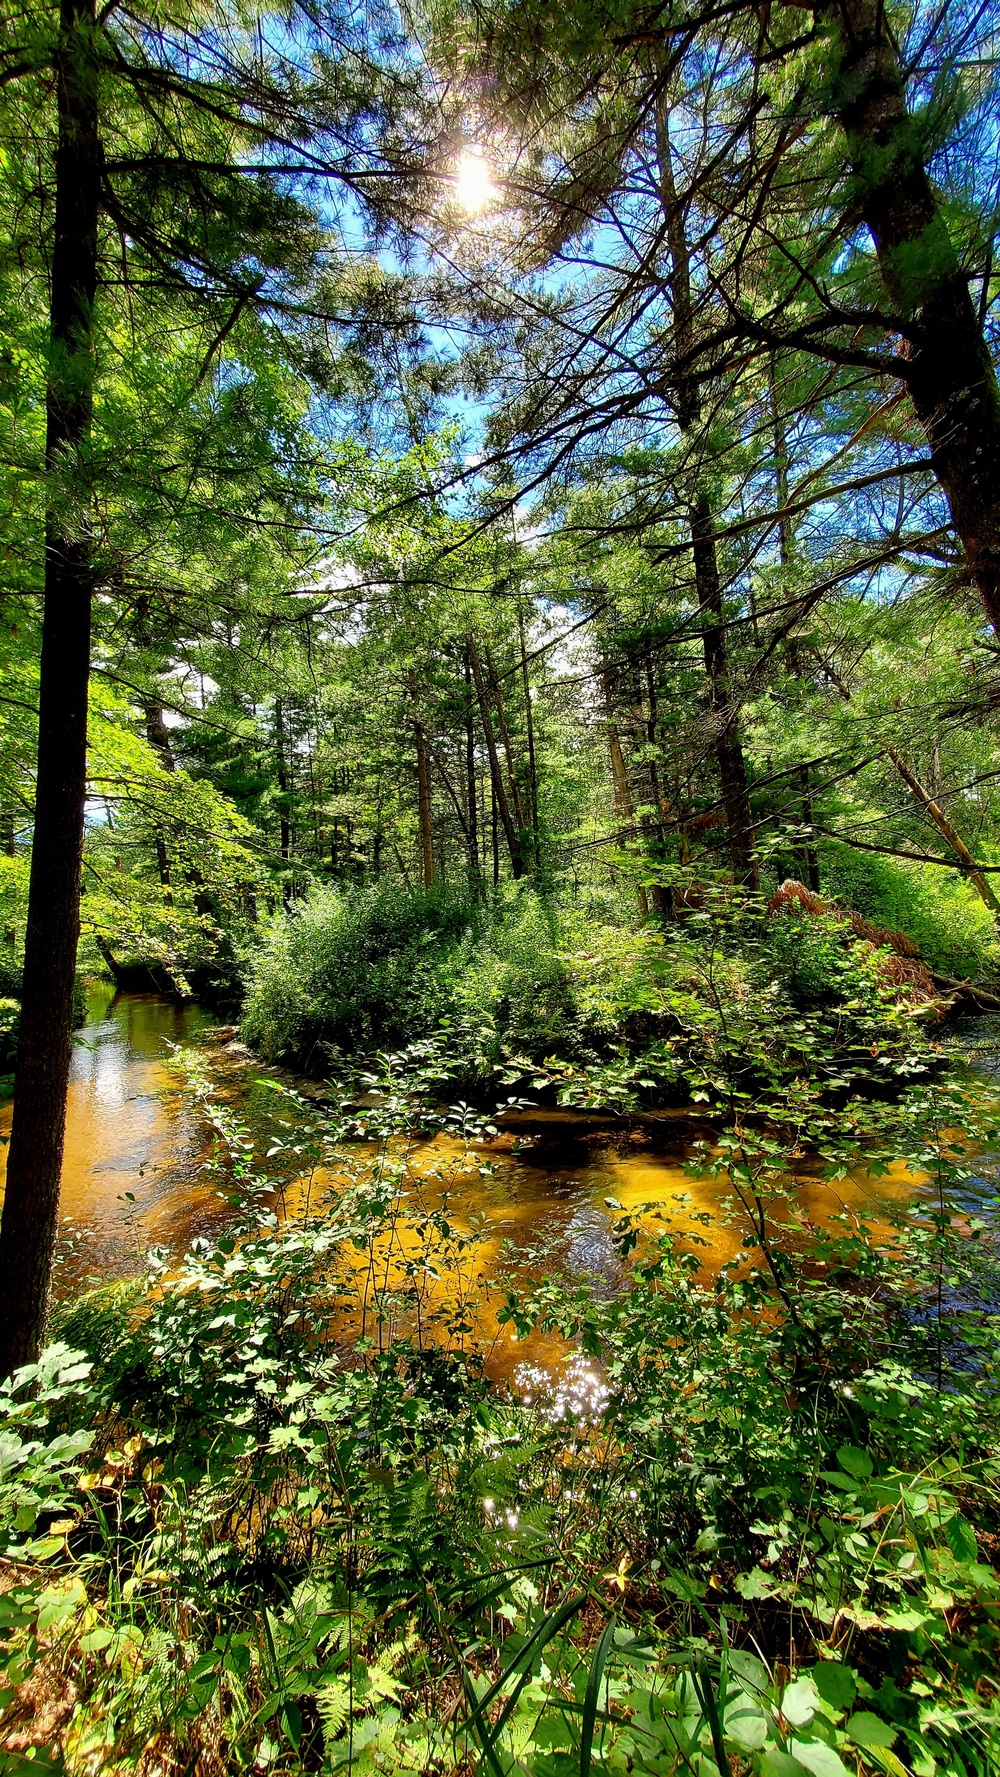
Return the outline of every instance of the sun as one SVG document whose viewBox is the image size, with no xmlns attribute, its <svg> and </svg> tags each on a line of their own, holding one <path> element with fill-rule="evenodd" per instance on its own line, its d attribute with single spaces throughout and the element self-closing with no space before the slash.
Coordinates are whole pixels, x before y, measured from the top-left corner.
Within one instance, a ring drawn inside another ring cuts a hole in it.
<svg viewBox="0 0 1000 1777">
<path fill-rule="evenodd" d="M 470 215 L 478 214 L 490 206 L 499 196 L 498 188 L 493 179 L 490 166 L 482 149 L 476 144 L 463 150 L 454 176 L 458 203 Z"/>
</svg>

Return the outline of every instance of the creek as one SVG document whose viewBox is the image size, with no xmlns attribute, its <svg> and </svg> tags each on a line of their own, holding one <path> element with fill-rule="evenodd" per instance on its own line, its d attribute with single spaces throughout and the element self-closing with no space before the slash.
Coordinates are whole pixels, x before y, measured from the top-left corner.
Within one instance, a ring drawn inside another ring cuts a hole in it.
<svg viewBox="0 0 1000 1777">
<path fill-rule="evenodd" d="M 172 1045 L 192 1048 L 213 1089 L 265 1138 L 289 1106 L 257 1083 L 267 1072 L 199 1005 L 97 987 L 90 994 L 86 1022 L 76 1034 L 68 1109 L 55 1286 L 56 1299 L 140 1271 L 150 1247 L 181 1254 L 195 1237 L 223 1232 L 235 1211 L 209 1160 L 211 1141 L 205 1118 L 171 1059 Z M 444 1133 L 414 1143 L 414 1168 L 427 1174 L 451 1172 L 451 1214 L 480 1233 L 477 1269 L 487 1276 L 507 1255 L 546 1255 L 570 1274 L 595 1276 L 613 1289 L 619 1270 L 611 1228 L 622 1209 L 636 1210 L 695 1249 L 705 1270 L 711 1272 L 737 1252 L 738 1235 L 720 1210 L 721 1185 L 684 1171 L 697 1139 L 711 1134 L 687 1113 L 670 1112 L 629 1123 L 559 1111 L 516 1112 L 501 1120 L 498 1136 L 481 1145 L 471 1168 L 459 1142 Z M 794 1200 L 799 1213 L 820 1225 L 845 1212 L 877 1227 L 891 1206 L 927 1198 L 927 1182 L 901 1165 L 874 1181 L 861 1170 L 834 1186 L 823 1180 L 820 1161 L 807 1158 L 796 1164 Z M 0 1139 L 9 1131 L 10 1105 L 0 1111 Z M 498 1336 L 493 1315 L 484 1313 L 482 1332 Z M 497 1351 L 493 1368 L 508 1368 Z"/>
</svg>

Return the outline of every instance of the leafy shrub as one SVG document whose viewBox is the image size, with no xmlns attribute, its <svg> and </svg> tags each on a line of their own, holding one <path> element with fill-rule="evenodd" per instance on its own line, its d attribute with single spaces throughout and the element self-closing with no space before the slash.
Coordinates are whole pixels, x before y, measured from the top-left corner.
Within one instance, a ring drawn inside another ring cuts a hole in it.
<svg viewBox="0 0 1000 1777">
<path fill-rule="evenodd" d="M 242 1023 L 243 1033 L 268 1059 L 285 1059 L 307 1069 L 323 1069 L 330 1046 L 368 1051 L 421 1036 L 450 1010 L 456 953 L 475 916 L 466 897 L 445 891 L 403 893 L 390 884 L 350 893 L 321 888 L 275 919 L 264 947 L 252 958 L 248 996 Z"/>
<path fill-rule="evenodd" d="M 877 925 L 903 931 L 915 941 L 924 960 L 936 971 L 958 977 L 993 978 L 1000 970 L 1000 944 L 993 918 L 969 884 L 957 872 L 854 851 L 844 846 L 827 845 L 821 854 L 824 891 Z"/>
<path fill-rule="evenodd" d="M 613 926 L 520 889 L 476 910 L 440 894 L 403 896 L 386 889 L 348 897 L 322 890 L 276 923 L 254 966 L 242 1031 L 265 1055 L 317 1071 L 366 1072 L 376 1048 L 411 1047 L 416 1068 L 470 1089 L 531 1081 L 566 1103 L 625 1106 L 637 1102 L 681 1102 L 691 1094 L 714 1096 L 726 1056 L 747 1084 L 780 1091 L 803 1070 L 842 1086 L 859 1070 L 880 1089 L 924 1049 L 918 1026 L 928 997 L 886 976 L 878 950 L 868 955 L 837 917 L 769 917 L 760 906 L 725 888 L 709 893 L 701 909 L 661 931 Z M 803 1006 L 819 1015 L 804 1023 Z"/>
</svg>

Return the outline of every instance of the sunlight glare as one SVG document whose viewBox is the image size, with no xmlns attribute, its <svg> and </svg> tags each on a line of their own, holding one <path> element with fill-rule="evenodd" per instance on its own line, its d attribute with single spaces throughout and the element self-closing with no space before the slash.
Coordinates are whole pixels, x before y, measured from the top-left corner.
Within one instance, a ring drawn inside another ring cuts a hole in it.
<svg viewBox="0 0 1000 1777">
<path fill-rule="evenodd" d="M 478 214 L 488 207 L 499 195 L 497 187 L 493 180 L 489 164 L 481 148 L 475 145 L 465 149 L 460 158 L 455 179 L 457 200 L 468 215 Z"/>
</svg>

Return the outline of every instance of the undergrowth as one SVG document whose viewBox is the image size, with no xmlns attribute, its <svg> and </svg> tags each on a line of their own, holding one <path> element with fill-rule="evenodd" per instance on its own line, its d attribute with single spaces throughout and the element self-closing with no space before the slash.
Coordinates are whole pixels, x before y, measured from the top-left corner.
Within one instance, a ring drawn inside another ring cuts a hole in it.
<svg viewBox="0 0 1000 1777">
<path fill-rule="evenodd" d="M 489 1771 L 495 1777 L 586 1777 L 594 1771 L 766 1777 L 975 1777 L 1000 1770 L 996 1323 L 983 1309 L 991 1263 L 986 1225 L 948 1208 L 954 1192 L 968 1200 L 981 1151 L 1000 1131 L 957 1082 L 912 1088 L 898 1106 L 851 1103 L 831 1114 L 814 1095 L 752 1133 L 737 1113 L 693 1165 L 717 1170 L 743 1241 L 736 1261 L 709 1277 L 644 1215 L 610 1212 L 628 1280 L 614 1296 L 578 1278 L 485 1278 L 478 1234 L 454 1209 L 463 1170 L 484 1161 L 485 1127 L 464 1107 L 445 1115 L 453 1159 L 428 1175 L 401 1124 L 405 1092 L 360 1145 L 286 1093 L 285 1132 L 262 1167 L 246 1131 L 195 1084 L 217 1133 L 217 1164 L 243 1215 L 228 1238 L 198 1244 L 176 1268 L 161 1255 L 145 1280 L 85 1298 L 63 1317 L 59 1343 L 5 1388 L 0 1448 L 3 1769 L 148 1774 Z M 791 1156 L 821 1146 L 832 1184 L 862 1160 L 874 1176 L 902 1153 L 924 1181 L 916 1210 L 897 1228 L 854 1215 L 811 1226 L 788 1180 Z M 489 1383 L 491 1352 L 476 1341 L 485 1298 L 497 1325 L 520 1336 L 528 1364 L 513 1390 Z M 568 1357 L 555 1369 L 530 1362 L 535 1329 L 561 1335 Z"/>
<path fill-rule="evenodd" d="M 929 1062 L 928 1027 L 940 1011 L 928 973 L 879 944 L 859 939 L 848 917 L 834 906 L 813 914 L 794 902 L 775 909 L 726 885 L 702 882 L 685 919 L 635 930 L 521 890 L 483 906 L 446 892 L 318 891 L 275 921 L 269 940 L 253 959 L 241 1031 L 261 1055 L 343 1081 L 370 1066 L 379 1052 L 423 1046 L 455 1088 L 483 1097 L 525 1081 L 560 1103 L 620 1108 L 685 1102 L 692 1089 L 711 1097 L 739 1054 L 742 1080 L 759 1092 L 775 1080 L 825 1074 L 830 1090 L 892 1089 L 899 1076 Z"/>
</svg>

